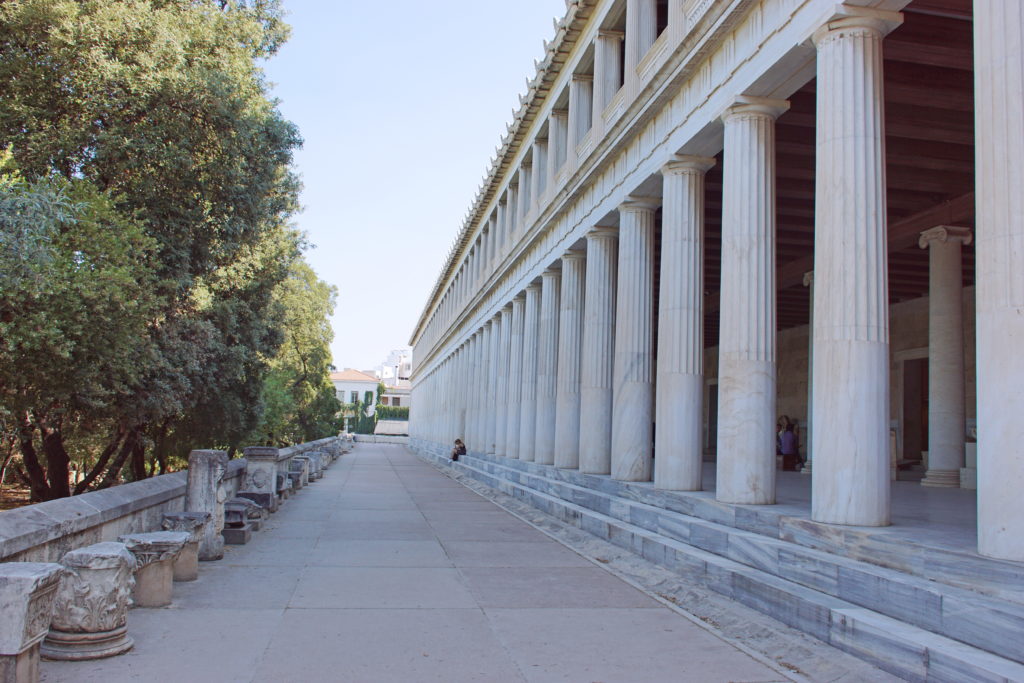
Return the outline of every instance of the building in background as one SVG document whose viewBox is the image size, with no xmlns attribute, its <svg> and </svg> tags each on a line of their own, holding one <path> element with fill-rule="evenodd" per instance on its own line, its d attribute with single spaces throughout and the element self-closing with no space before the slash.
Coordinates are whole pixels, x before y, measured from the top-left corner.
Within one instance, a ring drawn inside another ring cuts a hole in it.
<svg viewBox="0 0 1024 683">
<path fill-rule="evenodd" d="M 380 381 L 374 374 L 349 368 L 340 371 L 332 372 L 330 378 L 335 390 L 336 397 L 343 406 L 351 406 L 357 403 L 363 404 L 363 414 L 367 417 L 372 417 L 375 411 L 377 398 L 377 389 Z M 351 407 L 343 408 L 345 420 L 345 432 L 349 431 L 351 419 L 357 417 Z M 367 392 L 370 392 L 370 400 L 367 402 Z"/>
</svg>

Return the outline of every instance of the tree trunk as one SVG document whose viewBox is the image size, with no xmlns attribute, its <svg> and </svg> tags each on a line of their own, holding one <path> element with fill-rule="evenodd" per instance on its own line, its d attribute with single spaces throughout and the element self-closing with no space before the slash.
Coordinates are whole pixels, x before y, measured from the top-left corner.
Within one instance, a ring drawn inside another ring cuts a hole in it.
<svg viewBox="0 0 1024 683">
<path fill-rule="evenodd" d="M 138 438 L 138 433 L 136 429 L 132 429 L 127 435 L 116 458 L 110 466 L 101 482 L 96 488 L 99 489 L 107 488 L 117 483 L 120 472 L 125 463 L 132 452 L 135 442 Z"/>
<path fill-rule="evenodd" d="M 70 483 L 70 458 L 64 446 L 60 425 L 50 426 L 45 419 L 36 418 L 40 425 L 43 437 L 42 446 L 47 459 L 47 476 L 50 490 L 49 499 L 56 499 L 71 496 Z"/>
<path fill-rule="evenodd" d="M 110 440 L 97 461 L 85 477 L 75 486 L 74 495 L 78 495 L 86 491 L 105 469 L 110 458 L 124 437 L 125 431 L 123 427 L 118 427 L 115 431 Z"/>
<path fill-rule="evenodd" d="M 27 478 L 31 493 L 31 501 L 36 502 L 48 500 L 50 496 L 49 486 L 46 479 L 46 473 L 39 461 L 34 445 L 33 433 L 35 429 L 28 414 L 25 414 L 19 433 L 19 444 L 25 469 L 25 477 Z"/>
</svg>

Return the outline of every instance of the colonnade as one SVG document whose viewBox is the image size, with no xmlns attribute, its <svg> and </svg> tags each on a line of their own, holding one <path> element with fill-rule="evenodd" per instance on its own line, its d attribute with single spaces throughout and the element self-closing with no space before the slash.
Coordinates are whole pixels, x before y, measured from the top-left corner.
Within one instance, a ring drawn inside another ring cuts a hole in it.
<svg viewBox="0 0 1024 683">
<path fill-rule="evenodd" d="M 639 196 L 624 187 L 615 219 L 602 218 L 585 233 L 585 252 L 575 245 L 538 269 L 539 274 L 497 306 L 419 379 L 414 438 L 443 444 L 463 435 L 470 451 L 526 460 L 677 490 L 700 490 L 702 480 L 704 393 L 704 177 L 715 159 L 677 153 L 661 167 L 661 196 Z M 815 199 L 809 412 L 813 417 L 812 520 L 835 524 L 877 526 L 890 523 L 889 370 L 890 365 L 882 42 L 900 15 L 864 10 L 831 20 L 812 35 L 817 57 Z M 1018 130 L 1024 117 L 1023 10 L 1015 3 L 976 3 L 975 27 L 985 38 L 976 42 L 978 197 L 977 295 L 979 543 L 982 553 L 1024 561 L 1024 470 L 1021 466 L 1024 360 L 1017 347 L 1024 339 L 1024 194 L 1024 136 L 997 137 L 995 131 Z M 716 497 L 725 503 L 774 504 L 776 404 L 775 120 L 789 108 L 786 101 L 740 95 L 722 113 L 723 202 L 718 376 L 719 408 Z M 961 228 L 937 225 L 920 236 L 931 257 L 932 455 L 925 485 L 951 485 L 963 461 L 963 353 L 960 248 L 973 234 Z M 656 215 L 660 208 L 661 261 L 655 264 Z M 594 97 L 605 98 L 608 85 L 598 78 Z M 654 311 L 654 281 L 659 273 L 658 310 Z"/>
</svg>

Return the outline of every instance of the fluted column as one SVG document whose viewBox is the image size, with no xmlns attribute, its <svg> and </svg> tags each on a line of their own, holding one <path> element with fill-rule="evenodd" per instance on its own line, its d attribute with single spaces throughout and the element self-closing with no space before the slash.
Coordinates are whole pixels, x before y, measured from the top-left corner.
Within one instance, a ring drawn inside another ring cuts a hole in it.
<svg viewBox="0 0 1024 683">
<path fill-rule="evenodd" d="M 706 172 L 715 164 L 715 159 L 688 156 L 675 159 L 663 168 L 663 192 L 656 401 L 655 486 L 662 489 L 692 491 L 701 490 L 703 446 L 703 403 L 704 381 L 703 367 L 704 217 L 704 180 Z"/>
<path fill-rule="evenodd" d="M 479 450 L 478 443 L 477 419 L 479 410 L 479 392 L 481 388 L 479 381 L 479 361 L 480 333 L 476 332 L 466 341 L 466 361 L 462 372 L 461 385 L 465 403 L 466 425 L 463 438 L 468 450 Z"/>
<path fill-rule="evenodd" d="M 960 468 L 964 466 L 965 404 L 962 266 L 962 245 L 971 243 L 972 233 L 967 227 L 941 226 L 922 232 L 918 245 L 929 250 L 930 269 L 928 367 L 928 469 L 920 484 L 931 487 L 960 487 Z"/>
<path fill-rule="evenodd" d="M 807 271 L 803 277 L 803 286 L 809 288 L 809 296 L 811 304 L 809 313 L 808 334 L 808 377 L 807 416 L 805 426 L 801 436 L 805 450 L 805 459 L 801 474 L 808 475 L 812 474 L 812 460 L 811 437 L 813 426 L 813 408 L 814 404 L 813 389 L 814 329 L 815 329 L 813 308 L 814 292 L 814 271 Z"/>
<path fill-rule="evenodd" d="M 1024 134 L 1024 4 L 1010 0 L 991 0 L 974 3 L 975 134 L 977 228 L 975 273 L 977 310 L 978 520 L 979 553 L 996 558 L 1024 561 L 1024 469 L 1020 455 L 1024 437 L 1024 352 L 1024 232 Z"/>
<path fill-rule="evenodd" d="M 512 307 L 511 303 L 505 305 L 500 312 L 500 335 L 498 352 L 497 383 L 495 398 L 495 454 L 502 456 L 508 456 L 508 422 L 509 400 L 508 392 L 509 380 Z"/>
<path fill-rule="evenodd" d="M 566 159 L 567 127 L 568 114 L 566 110 L 553 110 L 549 118 L 547 159 L 548 163 L 547 174 L 547 186 L 553 192 L 557 185 L 556 180 L 558 173 Z"/>
<path fill-rule="evenodd" d="M 593 89 L 593 117 L 600 117 L 611 100 L 618 91 L 622 83 L 623 66 L 621 56 L 621 45 L 624 38 L 624 33 L 620 31 L 606 30 L 599 30 L 595 43 L 595 59 Z"/>
<path fill-rule="evenodd" d="M 571 251 L 562 256 L 562 273 L 560 287 L 558 346 L 554 446 L 554 464 L 561 468 L 579 468 L 580 428 L 580 387 L 582 346 L 583 342 L 585 254 Z"/>
<path fill-rule="evenodd" d="M 653 296 L 655 213 L 658 205 L 655 201 L 631 199 L 619 206 L 620 222 L 617 285 L 617 300 L 614 351 L 612 431 L 612 477 L 624 481 L 650 481 L 652 473 L 654 400 L 653 351 Z"/>
<path fill-rule="evenodd" d="M 657 23 L 656 0 L 627 0 L 626 11 L 626 45 L 625 66 L 627 78 L 634 77 L 638 65 L 657 38 Z"/>
<path fill-rule="evenodd" d="M 490 335 L 488 369 L 488 390 L 486 398 L 486 416 L 485 420 L 486 440 L 486 454 L 496 454 L 497 435 L 498 395 L 500 388 L 499 374 L 501 339 L 501 324 L 499 315 L 492 319 L 490 323 Z"/>
<path fill-rule="evenodd" d="M 539 204 L 541 197 L 543 196 L 547 186 L 546 181 L 548 163 L 547 158 L 548 140 L 537 139 L 533 145 L 531 183 L 531 197 L 534 203 Z"/>
<path fill-rule="evenodd" d="M 525 297 L 521 293 L 513 299 L 512 306 L 509 355 L 509 366 L 507 386 L 508 405 L 506 411 L 507 428 L 506 437 L 506 455 L 511 458 L 519 458 L 520 416 L 521 407 L 523 346 L 524 315 Z"/>
<path fill-rule="evenodd" d="M 488 398 L 492 388 L 490 381 L 490 359 L 491 333 L 491 323 L 489 321 L 483 325 L 479 334 L 480 338 L 477 373 L 473 380 L 479 388 L 476 394 L 477 405 L 476 422 L 476 449 L 482 453 L 488 452 L 489 443 L 488 432 L 488 419 L 489 413 Z"/>
<path fill-rule="evenodd" d="M 501 200 L 497 204 L 496 219 L 496 235 L 495 256 L 499 262 L 507 251 L 508 236 L 507 219 L 507 201 Z"/>
<path fill-rule="evenodd" d="M 817 89 L 814 304 L 813 429 L 812 519 L 819 522 L 872 526 L 888 525 L 890 514 L 889 398 L 889 356 L 886 197 L 883 101 L 882 42 L 885 23 L 868 15 L 834 19 L 813 34 L 817 52 Z"/>
<path fill-rule="evenodd" d="M 574 154 L 577 147 L 590 129 L 592 121 L 593 76 L 588 74 L 574 74 L 570 82 L 568 125 L 569 136 L 568 149 L 570 154 Z"/>
<path fill-rule="evenodd" d="M 723 115 L 725 130 L 724 147 L 719 364 L 719 422 L 716 497 L 721 502 L 749 504 L 772 504 L 775 500 L 776 311 L 775 306 L 775 163 L 774 120 L 789 107 L 787 102 L 744 97 Z"/>
<path fill-rule="evenodd" d="M 518 222 L 519 220 L 518 233 L 526 229 L 526 217 L 530 210 L 531 206 L 531 175 L 532 167 L 528 165 L 522 165 L 519 170 L 518 183 L 518 194 L 519 206 L 517 210 Z"/>
<path fill-rule="evenodd" d="M 560 278 L 560 270 L 548 269 L 542 273 L 542 284 L 540 308 L 537 380 L 535 459 L 540 464 L 554 464 L 555 452 L 555 436 L 557 373 Z"/>
<path fill-rule="evenodd" d="M 524 308 L 524 320 L 522 342 L 522 383 L 519 424 L 520 433 L 519 444 L 519 458 L 526 461 L 534 461 L 535 455 L 537 408 L 538 365 L 539 324 L 541 288 L 540 284 L 534 283 L 526 287 L 526 296 Z"/>
<path fill-rule="evenodd" d="M 611 472 L 612 377 L 614 343 L 618 231 L 613 228 L 597 227 L 587 235 L 587 244 L 583 344 L 581 355 L 580 420 L 580 439 L 579 470 L 584 473 L 607 474 Z"/>
</svg>

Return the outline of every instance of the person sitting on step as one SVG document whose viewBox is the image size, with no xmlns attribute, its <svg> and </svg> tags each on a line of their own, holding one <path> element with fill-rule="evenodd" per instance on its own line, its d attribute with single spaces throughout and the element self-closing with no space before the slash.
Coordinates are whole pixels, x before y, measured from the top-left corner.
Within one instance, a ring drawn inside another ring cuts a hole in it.
<svg viewBox="0 0 1024 683">
<path fill-rule="evenodd" d="M 457 438 L 454 443 L 454 446 L 451 452 L 451 461 L 458 461 L 458 456 L 466 454 L 466 448 L 462 440 Z"/>
</svg>

